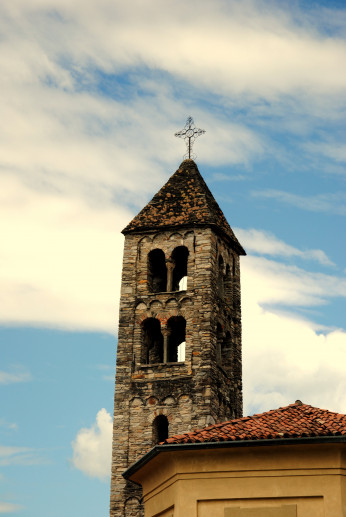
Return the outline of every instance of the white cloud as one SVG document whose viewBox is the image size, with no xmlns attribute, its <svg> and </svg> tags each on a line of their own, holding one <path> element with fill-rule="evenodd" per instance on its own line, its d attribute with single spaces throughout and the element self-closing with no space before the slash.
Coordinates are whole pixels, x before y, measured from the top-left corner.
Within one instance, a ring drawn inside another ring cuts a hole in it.
<svg viewBox="0 0 346 517">
<path fill-rule="evenodd" d="M 346 50 L 345 41 L 340 37 L 345 21 L 332 10 L 324 10 L 323 17 L 329 20 L 329 26 L 341 29 L 335 38 L 331 36 L 332 30 L 326 35 L 320 28 L 322 13 L 317 10 L 306 13 L 302 10 L 282 8 L 279 3 L 271 2 L 269 10 L 266 2 L 215 2 L 199 1 L 197 10 L 193 2 L 184 5 L 182 1 L 170 1 L 163 6 L 159 0 L 150 0 L 144 4 L 139 0 L 132 0 L 128 3 L 89 1 L 87 7 L 80 1 L 73 2 L 39 1 L 27 3 L 22 0 L 7 8 L 5 21 L 13 25 L 14 38 L 20 30 L 30 39 L 29 55 L 37 53 L 37 47 L 47 49 L 41 60 L 46 59 L 45 72 L 64 84 L 70 85 L 71 79 L 66 79 L 59 66 L 52 66 L 63 56 L 78 70 L 91 64 L 107 72 L 122 68 L 146 65 L 153 68 L 159 68 L 220 93 L 225 92 L 249 92 L 257 96 L 270 96 L 279 94 L 306 91 L 311 95 L 322 92 L 331 97 L 337 92 L 341 93 L 346 83 L 346 73 L 342 65 L 345 59 Z M 28 30 L 28 23 L 35 22 L 36 31 L 32 35 Z M 26 66 L 23 73 L 30 73 L 31 66 Z M 59 40 L 59 52 L 53 44 Z"/>
<path fill-rule="evenodd" d="M 13 513 L 18 511 L 22 509 L 23 507 L 19 505 L 7 502 L 1 501 L 0 502 L 0 514 L 2 513 L 4 514 Z"/>
<path fill-rule="evenodd" d="M 265 134 L 253 128 L 276 115 L 290 131 L 307 135 L 317 116 L 330 122 L 342 118 L 345 99 L 346 67 L 345 17 L 340 12 L 323 9 L 304 11 L 274 2 L 233 2 L 201 0 L 198 4 L 169 0 L 164 5 L 158 0 L 124 2 L 68 0 L 8 0 L 1 3 L 1 116 L 7 122 L 0 127 L 0 169 L 3 175 L 0 193 L 0 228 L 3 246 L 0 255 L 0 292 L 5 300 L 0 317 L 2 323 L 52 326 L 64 328 L 115 331 L 117 320 L 116 298 L 119 291 L 122 250 L 121 229 L 129 222 L 136 208 L 144 205 L 148 196 L 163 184 L 163 170 L 172 173 L 183 144 L 172 137 L 192 108 L 196 123 L 209 132 L 197 153 L 205 164 L 238 163 L 246 166 L 255 157 L 274 152 Z M 323 366 L 322 351 L 337 342 L 342 351 L 344 331 L 328 331 L 325 337 L 317 334 L 314 323 L 270 311 L 267 306 L 308 307 L 326 303 L 331 296 L 345 296 L 345 279 L 313 273 L 262 258 L 249 257 L 244 260 L 244 349 L 266 358 L 258 377 L 252 376 L 252 403 L 259 397 L 259 405 L 286 394 L 285 375 L 298 375 L 297 388 L 308 395 L 314 376 L 304 378 L 287 353 L 320 350 L 315 373 Z M 329 266 L 329 260 L 322 250 L 299 250 L 265 233 L 254 230 L 245 236 L 252 251 L 269 255 L 311 259 Z M 307 197 L 273 190 L 255 194 L 273 198 L 312 211 L 345 214 L 345 199 L 341 193 Z M 338 364 L 330 363 L 319 377 L 319 382 L 336 405 L 342 403 L 333 379 L 338 378 Z M 332 142 L 318 150 L 338 161 L 344 158 L 344 149 L 334 150 Z M 92 438 L 106 434 L 97 425 L 81 434 L 91 446 Z M 100 74 L 109 74 L 110 87 L 107 95 L 100 88 Z M 248 114 L 228 121 L 227 108 L 238 114 L 245 107 Z M 276 356 L 282 367 L 279 380 L 273 374 Z M 334 392 L 325 387 L 328 367 Z M 261 387 L 267 377 L 270 381 L 266 390 Z M 321 20 L 329 24 L 326 35 Z"/>
<path fill-rule="evenodd" d="M 95 423 L 89 428 L 84 428 L 80 430 L 72 444 L 73 450 L 73 455 L 72 462 L 75 467 L 90 477 L 95 477 L 101 479 L 106 479 L 110 476 L 111 462 L 112 428 L 112 420 L 111 416 L 105 409 L 101 409 L 97 414 Z"/>
<path fill-rule="evenodd" d="M 330 266 L 334 265 L 333 263 L 322 250 L 315 249 L 302 251 L 284 242 L 269 232 L 261 230 L 234 228 L 236 234 L 242 244 L 248 252 L 257 253 L 266 255 L 286 257 L 298 257 L 307 260 L 315 260 L 321 264 Z"/>
<path fill-rule="evenodd" d="M 308 306 L 326 303 L 329 296 L 346 297 L 346 279 L 323 275 L 317 275 L 260 258 L 247 257 L 242 260 L 242 292 L 244 389 L 245 413 L 249 414 L 270 409 L 291 403 L 298 399 L 309 404 L 346 413 L 346 384 L 345 375 L 346 353 L 346 331 L 342 329 L 321 329 L 313 322 L 302 318 L 293 312 L 297 306 Z M 276 310 L 279 305 L 290 307 L 291 313 L 283 313 Z M 271 308 L 266 308 L 267 303 L 271 303 Z"/>
<path fill-rule="evenodd" d="M 126 210 L 106 207 L 91 207 L 78 198 L 66 198 L 53 193 L 43 195 L 24 186 L 15 178 L 8 178 L 5 185 L 7 189 L 1 193 L 0 214 L 0 230 L 3 246 L 0 255 L 0 283 L 2 296 L 7 300 L 2 306 L 0 318 L 3 323 L 51 326 L 74 329 L 87 329 L 114 332 L 116 327 L 117 312 L 116 308 L 117 294 L 120 289 L 120 274 L 122 255 L 122 238 L 120 231 L 131 218 Z"/>
<path fill-rule="evenodd" d="M 302 127 L 302 112 L 313 102 L 313 111 L 324 109 L 323 117 L 340 116 L 340 109 L 333 110 L 330 102 L 343 103 L 346 80 L 346 73 L 342 65 L 346 55 L 346 43 L 339 35 L 326 37 L 319 27 L 320 13 L 283 9 L 273 1 L 270 10 L 260 2 L 213 2 L 212 10 L 208 1 L 200 2 L 197 13 L 194 5 L 179 1 L 164 6 L 156 0 L 145 3 L 135 0 L 127 4 L 105 0 L 101 2 L 89 1 L 87 9 L 82 1 L 70 2 L 16 0 L 2 4 L 3 39 L 0 66 L 4 80 L 2 84 L 2 116 L 7 122 L 0 130 L 3 145 L 0 154 L 0 162 L 17 171 L 25 167 L 27 177 L 35 176 L 42 183 L 48 180 L 60 188 L 71 186 L 85 190 L 92 183 L 91 191 L 102 194 L 108 187 L 135 190 L 142 173 L 147 180 L 140 182 L 141 190 L 151 191 L 152 182 L 161 175 L 155 165 L 157 158 L 157 135 L 160 134 L 160 154 L 169 162 L 181 147 L 172 140 L 172 134 L 178 127 L 174 123 L 185 118 L 187 106 L 197 108 L 197 114 L 213 131 L 201 148 L 200 157 L 210 163 L 247 163 L 253 156 L 268 150 L 261 136 L 248 127 L 236 121 L 230 122 L 222 115 L 212 115 L 203 103 L 195 101 L 195 86 L 207 93 L 220 94 L 219 105 L 250 106 L 263 116 L 269 107 L 262 101 L 264 96 L 277 107 L 270 106 L 271 115 L 278 110 L 283 124 L 288 110 L 292 126 L 292 111 L 299 117 L 298 127 Z M 113 99 L 98 90 L 99 73 L 116 74 L 129 71 L 143 90 L 144 96 L 138 95 L 137 86 L 123 98 L 121 82 L 110 84 L 114 91 Z M 176 99 L 175 80 L 182 80 L 191 83 L 184 86 L 185 102 Z M 173 75 L 149 81 L 149 72 L 163 71 Z M 281 95 L 289 95 L 284 108 L 279 99 Z M 339 27 L 342 19 L 334 15 L 334 25 Z M 114 164 L 123 172 L 120 178 L 114 171 Z M 332 26 L 333 11 L 329 11 L 327 19 Z M 167 126 L 166 120 L 172 120 L 172 131 Z M 135 155 L 131 152 L 134 144 L 136 151 Z M 100 181 L 95 181 L 96 170 Z M 318 97 L 325 94 L 322 103 Z"/>
<path fill-rule="evenodd" d="M 287 265 L 261 257 L 248 256 L 242 263 L 242 273 L 246 278 L 250 275 L 254 288 L 250 289 L 247 296 L 251 296 L 256 303 L 265 304 L 274 304 L 284 306 L 316 306 L 325 304 L 329 297 L 346 297 L 346 278 L 342 277 L 311 272 L 305 270 L 296 266 Z"/>
</svg>

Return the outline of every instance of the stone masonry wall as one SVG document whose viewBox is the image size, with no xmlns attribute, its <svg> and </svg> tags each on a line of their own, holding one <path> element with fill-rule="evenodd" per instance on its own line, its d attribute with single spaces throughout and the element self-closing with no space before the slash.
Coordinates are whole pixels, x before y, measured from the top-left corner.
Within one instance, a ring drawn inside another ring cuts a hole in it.
<svg viewBox="0 0 346 517">
<path fill-rule="evenodd" d="M 141 489 L 122 478 L 122 473 L 153 446 L 153 422 L 157 416 L 164 415 L 168 420 L 170 436 L 206 426 L 206 425 L 242 416 L 241 331 L 239 258 L 224 237 L 219 236 L 210 228 L 189 228 L 178 231 L 163 231 L 159 233 L 133 234 L 126 235 L 123 265 L 116 375 L 111 493 L 111 517 L 141 517 Z M 162 334 L 167 333 L 167 321 L 173 316 L 180 316 L 186 319 L 185 352 L 185 361 L 167 363 L 143 364 L 143 339 L 142 322 L 148 318 L 159 319 Z M 187 270 L 187 287 L 185 291 L 162 292 L 148 292 L 148 253 L 156 248 L 163 251 L 167 261 L 177 246 L 186 246 L 189 252 Z"/>
</svg>

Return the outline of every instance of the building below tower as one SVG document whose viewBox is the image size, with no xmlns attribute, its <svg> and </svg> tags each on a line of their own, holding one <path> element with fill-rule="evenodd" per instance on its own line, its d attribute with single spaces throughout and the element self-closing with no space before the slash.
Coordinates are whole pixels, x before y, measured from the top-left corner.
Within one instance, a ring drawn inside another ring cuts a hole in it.
<svg viewBox="0 0 346 517">
<path fill-rule="evenodd" d="M 143 500 L 146 517 L 346 517 L 346 416 L 310 406 L 297 400 L 294 404 L 264 413 L 238 419 L 166 439 L 164 443 L 156 446 L 127 470 L 125 477 L 143 486 Z"/>
</svg>

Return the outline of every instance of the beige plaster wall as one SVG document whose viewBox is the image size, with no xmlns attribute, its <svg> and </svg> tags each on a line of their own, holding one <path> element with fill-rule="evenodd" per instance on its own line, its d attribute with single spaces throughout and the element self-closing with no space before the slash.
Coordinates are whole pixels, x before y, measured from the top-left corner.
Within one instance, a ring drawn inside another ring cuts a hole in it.
<svg viewBox="0 0 346 517">
<path fill-rule="evenodd" d="M 204 450 L 167 452 L 159 454 L 131 478 L 143 485 L 145 517 L 171 516 L 176 517 L 265 517 L 345 517 L 346 488 L 345 479 L 346 473 L 345 450 L 346 444 L 312 444 L 306 445 L 272 446 Z"/>
</svg>

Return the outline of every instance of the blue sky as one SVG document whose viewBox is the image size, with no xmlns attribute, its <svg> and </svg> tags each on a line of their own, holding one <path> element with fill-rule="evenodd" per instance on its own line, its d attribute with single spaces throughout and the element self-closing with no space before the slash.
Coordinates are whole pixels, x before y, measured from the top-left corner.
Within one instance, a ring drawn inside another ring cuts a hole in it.
<svg viewBox="0 0 346 517">
<path fill-rule="evenodd" d="M 200 170 L 248 254 L 241 262 L 243 323 L 244 414 L 260 412 L 302 399 L 305 403 L 346 413 L 346 267 L 345 263 L 346 173 L 346 10 L 344 2 L 207 1 L 117 0 L 58 0 L 4 0 L 0 8 L 1 47 L 0 208 L 1 247 L 0 362 L 0 514 L 27 517 L 108 515 L 111 431 L 118 308 L 123 239 L 120 231 L 180 165 L 185 150 L 182 140 L 173 137 L 190 114 L 206 133 L 196 141 L 195 150 Z"/>
</svg>

